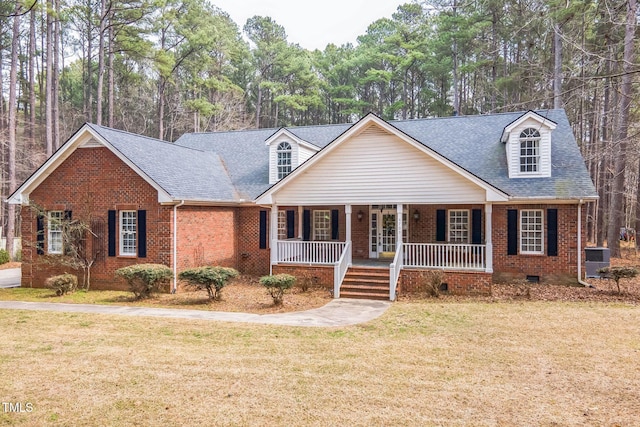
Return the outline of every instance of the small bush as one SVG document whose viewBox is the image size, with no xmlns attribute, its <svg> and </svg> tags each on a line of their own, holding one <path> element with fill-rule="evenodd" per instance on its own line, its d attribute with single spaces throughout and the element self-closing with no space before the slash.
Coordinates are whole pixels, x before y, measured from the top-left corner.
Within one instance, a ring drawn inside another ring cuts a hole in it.
<svg viewBox="0 0 640 427">
<path fill-rule="evenodd" d="M 221 297 L 221 289 L 233 278 L 239 275 L 238 271 L 232 268 L 222 267 L 216 267 L 206 266 L 184 270 L 179 274 L 178 278 L 187 282 L 188 285 L 200 289 L 206 289 L 210 300 L 219 301 Z"/>
<path fill-rule="evenodd" d="M 77 276 L 71 274 L 65 273 L 65 274 L 49 277 L 45 282 L 45 286 L 54 290 L 58 296 L 73 292 L 77 289 L 78 281 Z"/>
<path fill-rule="evenodd" d="M 17 262 L 21 262 L 22 260 L 22 251 L 21 249 L 16 252 L 15 261 Z"/>
<path fill-rule="evenodd" d="M 297 278 L 296 282 L 297 286 L 301 289 L 302 292 L 307 292 L 310 288 L 311 287 L 315 285 L 317 281 L 317 278 L 313 276 L 314 275 L 308 272 L 304 272 L 301 276 Z"/>
<path fill-rule="evenodd" d="M 603 277 L 609 278 L 615 281 L 617 288 L 618 294 L 621 294 L 620 280 L 626 278 L 632 278 L 636 277 L 639 273 L 638 269 L 634 267 L 605 267 L 596 271 Z"/>
<path fill-rule="evenodd" d="M 260 283 L 266 287 L 274 302 L 274 305 L 281 305 L 283 301 L 283 298 L 285 291 L 289 290 L 294 284 L 296 280 L 294 276 L 287 274 L 277 274 L 279 275 L 264 276 L 260 278 Z"/>
<path fill-rule="evenodd" d="M 420 274 L 420 286 L 429 296 L 437 298 L 440 296 L 441 288 L 444 281 L 445 276 L 443 270 L 428 270 Z"/>
<path fill-rule="evenodd" d="M 168 285 L 173 277 L 173 271 L 168 267 L 161 264 L 137 264 L 130 266 L 121 268 L 115 271 L 115 275 L 125 279 L 129 285 L 130 291 L 134 293 L 136 299 L 141 299 L 148 298 L 152 293 L 156 292 L 164 285 Z"/>
<path fill-rule="evenodd" d="M 10 262 L 10 257 L 8 252 L 4 249 L 0 249 L 0 265 Z"/>
</svg>

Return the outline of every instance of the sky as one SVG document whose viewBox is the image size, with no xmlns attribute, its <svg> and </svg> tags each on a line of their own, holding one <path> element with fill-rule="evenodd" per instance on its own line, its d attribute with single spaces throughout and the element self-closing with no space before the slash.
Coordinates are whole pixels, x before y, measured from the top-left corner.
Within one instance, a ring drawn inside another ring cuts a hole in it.
<svg viewBox="0 0 640 427">
<path fill-rule="evenodd" d="M 400 4 L 406 3 L 411 0 L 267 0 L 210 0 L 213 4 L 229 14 L 232 19 L 237 23 L 241 31 L 247 19 L 255 15 L 269 16 L 286 29 L 289 43 L 298 43 L 301 47 L 311 50 L 317 49 L 324 50 L 327 44 L 332 43 L 338 46 L 350 42 L 355 45 L 357 36 L 364 34 L 368 26 L 376 20 L 385 17 L 390 18 Z"/>
</svg>

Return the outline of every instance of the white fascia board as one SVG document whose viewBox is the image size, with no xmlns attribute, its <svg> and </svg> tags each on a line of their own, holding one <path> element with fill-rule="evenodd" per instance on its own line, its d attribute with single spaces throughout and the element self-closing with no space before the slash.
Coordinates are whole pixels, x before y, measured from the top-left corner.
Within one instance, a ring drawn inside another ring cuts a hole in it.
<svg viewBox="0 0 640 427">
<path fill-rule="evenodd" d="M 287 128 L 282 128 L 277 131 L 270 137 L 265 141 L 265 145 L 269 146 L 276 141 L 284 136 L 285 136 L 293 140 L 301 146 L 312 150 L 317 152 L 321 149 L 319 147 L 304 140 L 298 137 L 291 132 Z"/>
<path fill-rule="evenodd" d="M 172 202 L 173 198 L 161 187 L 121 153 L 100 135 L 92 129 L 89 125 L 85 124 L 59 149 L 39 168 L 12 194 L 8 200 L 9 204 L 14 204 L 29 205 L 29 194 L 36 188 L 78 148 L 92 138 L 107 148 L 132 169 L 154 188 L 158 191 L 158 202 L 163 203 Z"/>
<path fill-rule="evenodd" d="M 258 204 L 269 204 L 265 202 L 267 196 L 271 200 L 278 191 L 289 182 L 301 174 L 306 173 L 306 170 L 338 147 L 345 141 L 356 135 L 369 125 L 373 123 L 433 158 L 445 166 L 453 170 L 470 181 L 487 191 L 487 197 L 497 198 L 497 201 L 506 201 L 510 197 L 505 193 L 487 183 L 431 149 L 427 147 L 372 113 L 369 113 L 337 138 L 304 163 L 259 196 L 255 201 Z"/>
<path fill-rule="evenodd" d="M 504 143 L 508 142 L 509 136 L 512 130 L 518 126 L 523 122 L 529 119 L 533 119 L 540 123 L 540 125 L 545 126 L 551 130 L 553 130 L 558 126 L 555 122 L 547 118 L 546 118 L 535 112 L 530 110 L 522 115 L 517 119 L 512 122 L 505 127 L 502 133 L 500 141 Z"/>
<path fill-rule="evenodd" d="M 29 194 L 45 179 L 74 152 L 77 147 L 88 141 L 91 137 L 95 137 L 94 133 L 88 125 L 84 124 L 79 130 L 48 159 L 8 198 L 8 204 L 16 204 L 29 205 Z"/>
</svg>

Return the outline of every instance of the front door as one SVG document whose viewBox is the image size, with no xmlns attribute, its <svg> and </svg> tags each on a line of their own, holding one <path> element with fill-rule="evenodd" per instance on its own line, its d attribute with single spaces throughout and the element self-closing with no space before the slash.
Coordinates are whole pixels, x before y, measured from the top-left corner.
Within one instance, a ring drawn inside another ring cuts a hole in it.
<svg viewBox="0 0 640 427">
<path fill-rule="evenodd" d="M 396 248 L 397 233 L 396 232 L 396 220 L 397 212 L 396 205 L 372 205 L 370 208 L 370 258 L 390 258 L 394 256 Z M 407 221 L 406 209 L 403 209 L 403 239 L 406 239 Z"/>
</svg>

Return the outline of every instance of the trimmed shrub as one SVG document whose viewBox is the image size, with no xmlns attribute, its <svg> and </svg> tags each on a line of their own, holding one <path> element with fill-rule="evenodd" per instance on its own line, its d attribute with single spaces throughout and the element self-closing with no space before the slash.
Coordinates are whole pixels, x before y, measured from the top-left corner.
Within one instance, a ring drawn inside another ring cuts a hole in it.
<svg viewBox="0 0 640 427">
<path fill-rule="evenodd" d="M 58 296 L 73 292 L 77 289 L 78 281 L 77 276 L 71 274 L 65 273 L 65 274 L 49 277 L 45 282 L 45 286 L 54 290 Z"/>
<path fill-rule="evenodd" d="M 128 283 L 130 291 L 134 293 L 136 299 L 144 299 L 149 297 L 152 293 L 156 292 L 164 285 L 168 285 L 173 278 L 173 271 L 168 267 L 161 264 L 137 264 L 130 266 L 121 268 L 115 271 L 116 276 L 124 278 Z"/>
<path fill-rule="evenodd" d="M 617 288 L 618 294 L 621 294 L 620 281 L 621 279 L 630 278 L 636 277 L 639 273 L 638 269 L 634 267 L 626 267 L 623 266 L 619 267 L 608 267 L 602 268 L 596 271 L 603 277 L 609 278 L 615 281 Z"/>
<path fill-rule="evenodd" d="M 0 265 L 10 262 L 10 257 L 8 252 L 4 249 L 0 249 Z"/>
<path fill-rule="evenodd" d="M 274 305 L 281 305 L 283 301 L 283 298 L 285 291 L 289 290 L 294 284 L 296 280 L 294 276 L 287 274 L 276 274 L 278 275 L 264 276 L 260 278 L 260 283 L 266 287 L 274 302 Z"/>
<path fill-rule="evenodd" d="M 179 273 L 178 278 L 185 281 L 190 286 L 200 289 L 206 289 L 210 300 L 219 301 L 221 298 L 221 289 L 226 286 L 231 279 L 238 276 L 239 272 L 232 268 L 222 267 L 204 266 L 185 270 Z"/>
</svg>

